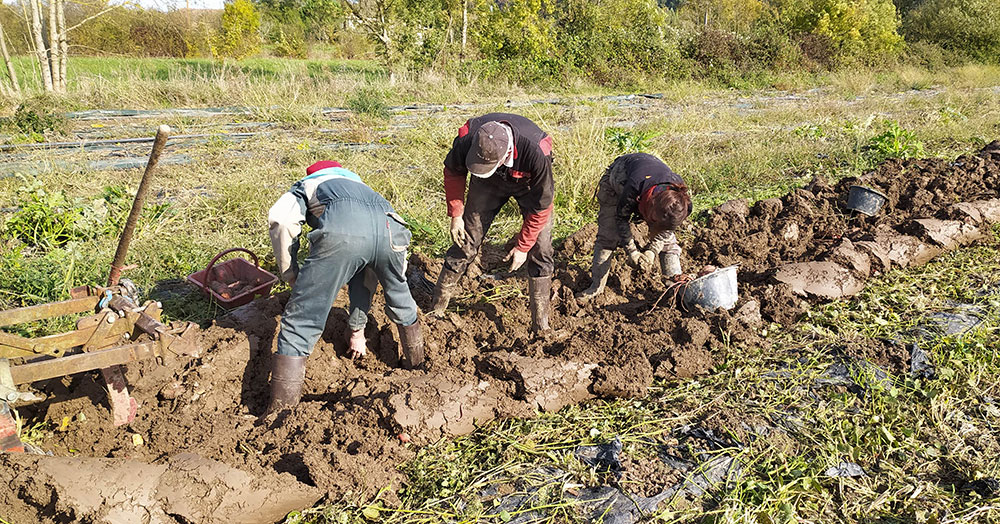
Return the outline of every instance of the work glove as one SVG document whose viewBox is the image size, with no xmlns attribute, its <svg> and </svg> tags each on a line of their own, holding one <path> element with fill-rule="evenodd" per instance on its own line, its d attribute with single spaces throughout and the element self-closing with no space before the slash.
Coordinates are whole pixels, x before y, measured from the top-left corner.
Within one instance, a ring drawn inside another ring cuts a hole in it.
<svg viewBox="0 0 1000 524">
<path fill-rule="evenodd" d="M 364 334 L 364 329 L 356 331 L 351 331 L 349 342 L 350 349 L 352 358 L 363 358 L 366 354 L 366 340 Z"/>
<path fill-rule="evenodd" d="M 634 239 L 625 246 L 629 264 L 636 269 L 645 269 L 643 264 L 644 260 L 643 253 L 639 251 L 635 244 Z"/>
<path fill-rule="evenodd" d="M 462 246 L 466 243 L 467 237 L 463 220 L 461 216 L 456 216 L 451 218 L 450 235 L 453 242 L 457 245 Z"/>
<path fill-rule="evenodd" d="M 510 272 L 513 272 L 520 268 L 525 262 L 529 253 L 518 250 L 516 247 L 511 250 L 503 260 L 504 261 L 511 260 Z"/>
<path fill-rule="evenodd" d="M 679 255 L 675 253 L 662 253 L 660 260 L 661 272 L 666 277 L 672 277 L 682 273 L 682 268 Z"/>
</svg>

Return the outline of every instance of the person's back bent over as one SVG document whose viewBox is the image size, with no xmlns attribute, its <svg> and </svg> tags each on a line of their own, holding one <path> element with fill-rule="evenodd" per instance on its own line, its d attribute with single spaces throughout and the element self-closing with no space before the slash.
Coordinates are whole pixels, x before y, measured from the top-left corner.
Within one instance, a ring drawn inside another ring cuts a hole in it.
<svg viewBox="0 0 1000 524">
<path fill-rule="evenodd" d="M 510 198 L 515 198 L 523 217 L 522 228 L 516 238 L 516 244 L 507 256 L 513 272 L 527 261 L 529 277 L 529 297 L 533 332 L 547 331 L 553 259 L 551 234 L 554 188 L 552 173 L 552 138 L 530 120 L 520 115 L 501 113 L 491 113 L 467 121 L 454 140 L 452 148 L 444 160 L 444 181 L 453 245 L 448 251 L 435 290 L 431 311 L 438 315 L 446 308 L 458 281 L 478 252 L 495 216 Z M 472 174 L 466 199 L 466 181 L 468 172 Z"/>
<path fill-rule="evenodd" d="M 271 390 L 272 397 L 268 412 L 296 404 L 300 398 L 306 360 L 323 331 L 331 307 L 341 287 L 348 283 L 350 302 L 349 326 L 355 334 L 363 330 L 376 284 L 365 276 L 373 274 L 382 285 L 385 296 L 385 311 L 389 319 L 397 324 L 405 367 L 412 368 L 423 362 L 423 347 L 416 307 L 405 278 L 407 250 L 411 236 L 402 219 L 395 212 L 387 200 L 363 183 L 359 177 L 334 162 L 320 162 L 307 169 L 308 176 L 297 183 L 273 205 L 269 213 L 270 234 L 281 278 L 292 285 L 292 293 L 282 318 L 277 344 L 277 354 L 272 357 Z M 299 272 L 296 261 L 302 222 L 308 223 L 313 229 L 308 235 L 311 252 Z"/>
</svg>

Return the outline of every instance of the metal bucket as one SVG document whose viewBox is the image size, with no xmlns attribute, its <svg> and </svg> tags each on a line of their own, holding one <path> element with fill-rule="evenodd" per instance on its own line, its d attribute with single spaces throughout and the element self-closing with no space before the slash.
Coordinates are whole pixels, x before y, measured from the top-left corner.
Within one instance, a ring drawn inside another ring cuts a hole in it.
<svg viewBox="0 0 1000 524">
<path fill-rule="evenodd" d="M 852 210 L 871 216 L 875 216 L 887 200 L 887 196 L 877 190 L 863 186 L 853 185 L 849 191 L 847 207 Z"/>
<path fill-rule="evenodd" d="M 734 265 L 719 269 L 714 272 L 690 281 L 685 287 L 681 298 L 683 306 L 690 309 L 697 305 L 709 310 L 714 310 L 721 308 L 728 310 L 734 307 L 738 299 L 737 282 L 737 272 L 738 266 Z"/>
</svg>

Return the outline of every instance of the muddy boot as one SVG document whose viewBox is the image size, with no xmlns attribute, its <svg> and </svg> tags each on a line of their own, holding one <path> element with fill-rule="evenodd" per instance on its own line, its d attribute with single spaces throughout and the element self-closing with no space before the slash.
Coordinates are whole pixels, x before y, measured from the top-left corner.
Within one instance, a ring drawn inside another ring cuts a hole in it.
<svg viewBox="0 0 1000 524">
<path fill-rule="evenodd" d="M 549 314 L 551 283 L 551 276 L 544 277 L 529 278 L 529 305 L 531 313 L 532 323 L 531 329 L 533 333 L 540 333 L 549 330 Z"/>
<path fill-rule="evenodd" d="M 447 307 L 456 285 L 461 275 L 444 267 L 443 267 L 439 275 L 439 279 L 435 288 L 431 306 L 431 310 L 430 314 L 437 316 L 442 315 Z"/>
<path fill-rule="evenodd" d="M 424 361 L 424 348 L 420 319 L 408 326 L 396 325 L 403 357 L 401 361 L 402 366 L 406 369 L 414 369 L 420 367 Z"/>
<path fill-rule="evenodd" d="M 662 275 L 668 278 L 681 274 L 682 270 L 679 255 L 668 253 L 660 253 L 659 258 Z"/>
<path fill-rule="evenodd" d="M 592 283 L 589 288 L 575 295 L 576 299 L 585 301 L 594 297 L 603 292 L 607 280 L 611 265 L 611 258 L 613 254 L 613 250 L 601 249 L 595 249 L 593 256 L 592 271 Z"/>
<path fill-rule="evenodd" d="M 271 401 L 265 414 L 269 414 L 295 406 L 300 400 L 304 378 L 306 362 L 309 356 L 290 356 L 275 354 L 272 357 L 271 380 L 270 384 L 271 396 Z"/>
</svg>

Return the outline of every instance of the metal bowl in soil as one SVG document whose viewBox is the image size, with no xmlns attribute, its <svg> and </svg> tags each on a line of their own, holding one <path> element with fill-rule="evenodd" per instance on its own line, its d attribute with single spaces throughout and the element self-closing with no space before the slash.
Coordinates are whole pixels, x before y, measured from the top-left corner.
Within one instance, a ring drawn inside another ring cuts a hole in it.
<svg viewBox="0 0 1000 524">
<path fill-rule="evenodd" d="M 853 185 L 849 191 L 847 207 L 852 210 L 859 212 L 868 216 L 875 216 L 888 199 L 886 195 L 875 189 L 863 186 Z"/>
<path fill-rule="evenodd" d="M 737 272 L 738 266 L 734 265 L 719 269 L 709 274 L 695 279 L 687 283 L 682 293 L 681 300 L 684 307 L 690 309 L 698 306 L 713 311 L 719 308 L 728 310 L 734 307 L 738 299 L 737 282 Z"/>
</svg>

